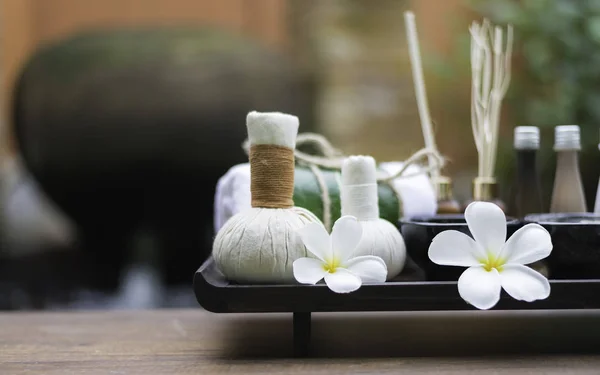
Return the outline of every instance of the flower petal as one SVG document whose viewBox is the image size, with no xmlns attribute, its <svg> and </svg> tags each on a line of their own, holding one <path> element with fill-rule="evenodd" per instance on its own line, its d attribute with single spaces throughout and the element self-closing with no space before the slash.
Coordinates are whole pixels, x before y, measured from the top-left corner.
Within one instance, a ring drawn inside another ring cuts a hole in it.
<svg viewBox="0 0 600 375">
<path fill-rule="evenodd" d="M 331 239 L 324 226 L 319 223 L 309 223 L 297 231 L 301 238 L 301 239 L 308 251 L 323 261 L 331 260 L 333 256 L 331 246 Z"/>
<path fill-rule="evenodd" d="M 458 290 L 460 295 L 465 301 L 479 309 L 486 310 L 491 308 L 496 305 L 500 298 L 501 286 L 500 277 L 495 268 L 488 272 L 482 267 L 471 267 L 463 272 L 458 281 Z"/>
<path fill-rule="evenodd" d="M 515 232 L 508 240 L 505 244 L 501 253 L 500 257 L 504 259 L 506 263 L 529 264 L 545 258 L 549 256 L 553 247 L 550 234 L 541 226 L 537 224 L 527 224 Z"/>
<path fill-rule="evenodd" d="M 331 234 L 331 239 L 333 255 L 343 264 L 346 260 L 350 258 L 360 241 L 362 236 L 362 227 L 355 217 L 347 215 L 341 217 L 334 223 Z"/>
<path fill-rule="evenodd" d="M 387 275 L 387 268 L 385 262 L 380 257 L 374 256 L 358 256 L 347 261 L 344 267 L 346 269 L 356 276 L 360 277 L 363 283 L 381 283 L 386 281 Z"/>
<path fill-rule="evenodd" d="M 429 246 L 428 255 L 431 261 L 439 265 L 458 266 L 467 267 L 481 265 L 479 259 L 485 258 L 483 251 L 479 245 L 469 236 L 461 232 L 454 230 L 446 230 L 436 235 Z"/>
<path fill-rule="evenodd" d="M 548 281 L 544 276 L 530 268 L 519 264 L 510 264 L 504 266 L 500 274 L 501 285 L 509 295 L 518 300 L 530 302 L 547 298 L 550 294 L 550 285 Z"/>
<path fill-rule="evenodd" d="M 313 285 L 322 279 L 323 279 L 327 271 L 324 269 L 322 261 L 316 259 L 304 257 L 298 259 L 293 262 L 293 273 L 296 280 L 300 283 L 305 284 L 309 284 Z"/>
<path fill-rule="evenodd" d="M 499 206 L 493 203 L 476 201 L 469 204 L 465 211 L 465 218 L 471 233 L 476 242 L 484 249 L 486 253 L 491 253 L 497 258 L 506 240 L 507 223 L 505 214 Z"/>
<path fill-rule="evenodd" d="M 337 293 L 348 293 L 359 289 L 362 283 L 360 278 L 349 271 L 345 269 L 339 268 L 333 273 L 327 273 L 325 276 L 325 281 L 328 287 L 333 291 Z"/>
</svg>

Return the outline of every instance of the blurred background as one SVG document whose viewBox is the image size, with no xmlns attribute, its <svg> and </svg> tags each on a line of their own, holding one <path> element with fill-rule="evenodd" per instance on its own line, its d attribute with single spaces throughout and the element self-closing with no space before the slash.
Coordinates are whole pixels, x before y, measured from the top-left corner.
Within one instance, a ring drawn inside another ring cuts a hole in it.
<svg viewBox="0 0 600 375">
<path fill-rule="evenodd" d="M 450 161 L 445 173 L 454 178 L 456 198 L 467 199 L 478 162 L 470 124 L 469 24 L 486 16 L 498 24 L 513 23 L 515 30 L 513 77 L 503 107 L 497 171 L 504 200 L 510 205 L 513 170 L 512 131 L 516 125 L 540 125 L 542 132 L 540 164 L 546 203 L 550 197 L 554 171 L 553 126 L 578 123 L 582 129 L 581 163 L 588 204 L 593 206 L 599 174 L 600 66 L 600 0 L 327 0 L 2 0 L 0 27 L 1 126 L 0 229 L 0 309 L 101 309 L 197 306 L 191 288 L 192 275 L 211 250 L 214 184 L 231 166 L 248 160 L 240 146 L 246 136 L 245 117 L 249 110 L 289 112 L 301 118 L 301 132 L 320 132 L 345 153 L 371 154 L 379 161 L 402 161 L 423 146 L 407 46 L 403 12 L 411 9 L 416 16 L 430 109 L 440 150 Z"/>
</svg>

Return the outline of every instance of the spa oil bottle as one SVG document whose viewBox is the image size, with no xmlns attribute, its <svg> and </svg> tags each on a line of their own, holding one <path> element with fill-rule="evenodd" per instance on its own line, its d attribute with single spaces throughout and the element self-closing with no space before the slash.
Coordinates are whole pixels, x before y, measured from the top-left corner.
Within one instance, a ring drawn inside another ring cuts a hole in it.
<svg viewBox="0 0 600 375">
<path fill-rule="evenodd" d="M 599 214 L 600 212 L 600 181 L 599 181 L 597 193 L 595 201 L 594 212 L 595 214 Z M 600 150 L 600 143 L 598 146 Z"/>
<path fill-rule="evenodd" d="M 581 148 L 580 133 L 580 128 L 576 125 L 564 125 L 555 127 L 555 136 L 554 149 L 556 152 L 556 170 L 550 210 L 553 213 L 577 213 L 586 212 L 587 208 L 583 188 L 579 166 L 578 154 Z"/>
<path fill-rule="evenodd" d="M 540 135 L 539 128 L 534 126 L 519 126 L 514 129 L 514 147 L 516 154 L 517 171 L 516 180 L 515 213 L 517 217 L 522 218 L 529 214 L 543 212 L 541 191 L 536 158 L 540 145 Z"/>
</svg>

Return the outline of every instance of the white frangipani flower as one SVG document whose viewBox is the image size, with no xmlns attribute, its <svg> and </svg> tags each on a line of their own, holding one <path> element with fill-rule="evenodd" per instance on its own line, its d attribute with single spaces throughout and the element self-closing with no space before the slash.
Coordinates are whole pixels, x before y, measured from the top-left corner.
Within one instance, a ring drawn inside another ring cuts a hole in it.
<svg viewBox="0 0 600 375">
<path fill-rule="evenodd" d="M 467 302 L 479 309 L 491 309 L 499 300 L 502 287 L 514 299 L 530 302 L 547 298 L 550 293 L 550 286 L 547 278 L 525 265 L 545 258 L 551 253 L 552 245 L 550 234 L 539 224 L 528 224 L 519 229 L 506 241 L 506 216 L 496 204 L 484 202 L 473 202 L 466 209 L 465 218 L 473 238 L 463 233 L 453 230 L 444 231 L 435 236 L 429 248 L 428 255 L 433 262 L 439 265 L 470 267 L 463 272 L 458 281 L 458 290 L 461 297 Z"/>
<path fill-rule="evenodd" d="M 323 279 L 329 288 L 336 293 L 348 293 L 359 289 L 362 283 L 376 282 L 385 282 L 387 275 L 387 268 L 384 261 L 380 257 L 374 256 L 365 256 L 351 257 L 362 236 L 362 228 L 355 217 L 346 215 L 338 219 L 334 224 L 330 236 L 322 224 L 311 223 L 302 228 L 298 232 L 308 251 L 317 258 L 306 257 L 295 260 L 293 264 L 293 270 L 294 276 L 299 283 L 313 285 Z"/>
</svg>

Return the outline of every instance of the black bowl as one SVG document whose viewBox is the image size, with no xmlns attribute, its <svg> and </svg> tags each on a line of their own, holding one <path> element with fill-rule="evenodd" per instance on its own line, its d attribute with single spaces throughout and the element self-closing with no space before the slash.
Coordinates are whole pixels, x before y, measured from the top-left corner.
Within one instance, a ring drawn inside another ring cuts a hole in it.
<svg viewBox="0 0 600 375">
<path fill-rule="evenodd" d="M 553 279 L 593 279 L 600 278 L 600 215 L 589 213 L 549 213 L 545 214 L 528 215 L 523 219 L 529 223 L 538 223 L 548 230 L 552 238 L 553 248 L 552 252 L 548 259 L 548 265 L 550 269 L 550 274 Z"/>
<path fill-rule="evenodd" d="M 440 266 L 432 262 L 428 256 L 428 249 L 434 237 L 443 231 L 448 230 L 456 230 L 471 236 L 463 214 L 441 214 L 433 216 L 421 216 L 400 220 L 399 224 L 406 246 L 408 254 L 415 263 L 425 272 L 427 280 L 438 281 L 456 281 L 466 267 Z M 523 225 L 518 219 L 507 217 L 507 239 Z"/>
</svg>

